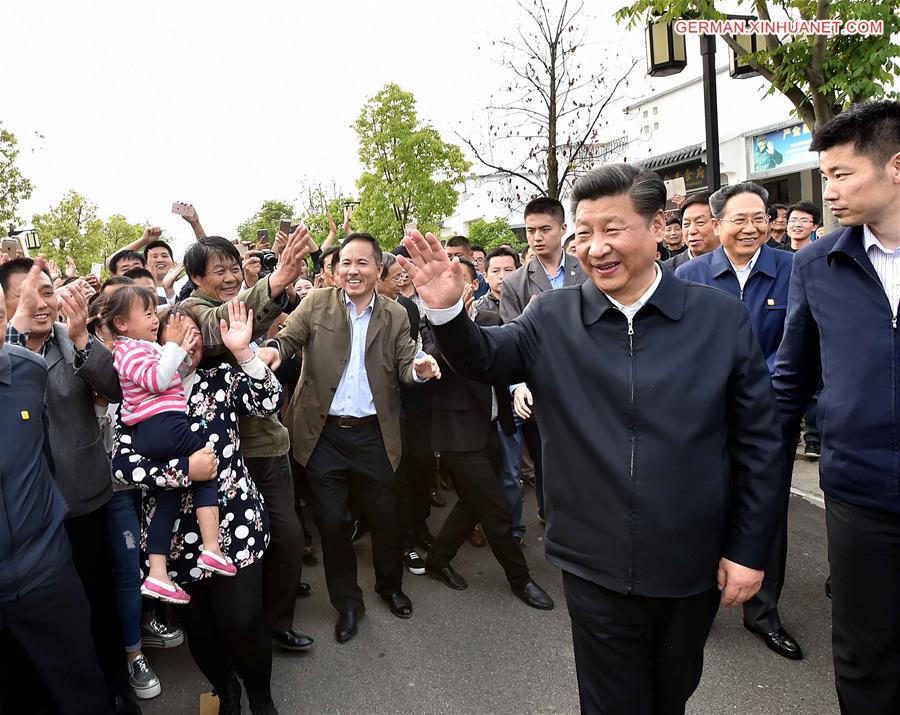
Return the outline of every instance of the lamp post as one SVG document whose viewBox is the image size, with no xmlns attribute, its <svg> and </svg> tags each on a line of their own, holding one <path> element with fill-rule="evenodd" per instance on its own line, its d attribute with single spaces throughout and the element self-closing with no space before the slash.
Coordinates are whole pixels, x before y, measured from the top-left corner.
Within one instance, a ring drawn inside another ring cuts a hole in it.
<svg viewBox="0 0 900 715">
<path fill-rule="evenodd" d="M 23 239 L 25 247 L 29 252 L 40 249 L 41 245 L 38 231 L 33 228 L 28 228 L 14 229 L 14 224 L 10 224 L 8 228 L 8 234 L 10 238 Z"/>
<path fill-rule="evenodd" d="M 715 35 L 700 34 L 706 143 L 706 168 L 707 188 L 710 193 L 717 191 L 721 186 L 715 54 Z M 675 34 L 671 24 L 650 19 L 646 31 L 648 76 L 667 76 L 680 72 L 687 66 L 684 35 Z M 758 74 L 747 62 L 736 56 L 732 49 L 730 61 L 731 74 L 732 78 L 746 78 Z M 749 51 L 757 51 L 760 39 L 758 35 L 748 36 L 738 36 L 738 42 Z M 755 16 L 728 15 L 729 19 L 755 20 Z"/>
</svg>

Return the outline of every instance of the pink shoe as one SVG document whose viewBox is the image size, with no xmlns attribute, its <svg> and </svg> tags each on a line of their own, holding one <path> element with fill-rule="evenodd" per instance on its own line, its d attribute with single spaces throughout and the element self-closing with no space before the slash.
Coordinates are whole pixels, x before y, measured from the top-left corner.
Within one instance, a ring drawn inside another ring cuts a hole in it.
<svg viewBox="0 0 900 715">
<path fill-rule="evenodd" d="M 183 605 L 189 603 L 191 597 L 175 584 L 170 585 L 151 577 L 147 577 L 140 588 L 143 595 L 177 605 Z"/>
<path fill-rule="evenodd" d="M 198 567 L 200 568 L 220 575 L 232 577 L 236 575 L 237 569 L 230 560 L 215 553 L 204 549 L 198 559 Z"/>
</svg>

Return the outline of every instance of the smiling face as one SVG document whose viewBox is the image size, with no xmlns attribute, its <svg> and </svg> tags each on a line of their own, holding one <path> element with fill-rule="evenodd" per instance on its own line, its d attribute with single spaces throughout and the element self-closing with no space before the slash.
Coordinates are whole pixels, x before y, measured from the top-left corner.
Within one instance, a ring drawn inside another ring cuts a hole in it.
<svg viewBox="0 0 900 715">
<path fill-rule="evenodd" d="M 157 337 L 159 322 L 155 306 L 135 298 L 131 302 L 127 315 L 118 315 L 113 318 L 113 324 L 117 333 L 131 338 L 153 342 Z"/>
<path fill-rule="evenodd" d="M 665 226 L 664 240 L 667 246 L 670 250 L 677 250 L 683 246 L 683 231 L 680 223 L 674 223 Z"/>
<path fill-rule="evenodd" d="M 689 205 L 684 210 L 682 218 L 683 230 L 683 236 L 693 257 L 697 257 L 715 250 L 720 244 L 712 219 L 711 211 L 707 203 L 700 202 Z"/>
<path fill-rule="evenodd" d="M 791 214 L 787 224 L 787 232 L 795 249 L 809 242 L 811 234 L 817 227 L 813 216 L 807 212 L 798 209 L 794 209 Z"/>
<path fill-rule="evenodd" d="M 162 281 L 167 273 L 174 265 L 168 249 L 160 246 L 150 249 L 146 255 L 146 268 L 151 271 L 158 282 Z"/>
<path fill-rule="evenodd" d="M 768 237 L 768 218 L 765 201 L 758 195 L 749 191 L 731 196 L 725 204 L 722 219 L 713 219 L 723 247 L 730 261 L 737 266 L 745 266 Z"/>
<path fill-rule="evenodd" d="M 217 301 L 228 302 L 239 293 L 243 280 L 243 274 L 240 264 L 232 257 L 223 253 L 213 253 L 207 262 L 205 276 L 193 276 L 193 281 L 203 293 Z"/>
<path fill-rule="evenodd" d="M 381 263 L 376 262 L 373 246 L 367 241 L 359 239 L 351 241 L 342 246 L 337 271 L 337 276 L 339 283 L 354 303 L 361 304 L 370 301 L 375 289 L 381 269 Z"/>
<path fill-rule="evenodd" d="M 882 226 L 891 231 L 896 231 L 896 226 L 890 226 L 900 203 L 900 153 L 893 155 L 884 166 L 878 166 L 867 156 L 857 153 L 852 143 L 845 143 L 821 151 L 819 155 L 820 169 L 826 181 L 823 193 L 823 199 L 842 226 L 853 226 L 865 224 Z"/>
<path fill-rule="evenodd" d="M 38 295 L 38 304 L 32 320 L 31 337 L 36 339 L 43 338 L 49 335 L 58 316 L 58 300 L 53 288 L 51 280 L 43 271 L 40 275 Z M 5 296 L 6 313 L 10 318 L 15 315 L 21 293 L 21 286 L 28 273 L 14 273 L 9 276 L 8 283 L 8 289 Z"/>
<path fill-rule="evenodd" d="M 664 215 L 661 210 L 649 221 L 636 212 L 631 196 L 625 194 L 584 200 L 578 203 L 575 216 L 577 255 L 583 269 L 598 289 L 625 305 L 631 305 L 649 288 L 656 276 L 655 262 L 657 253 L 657 242 L 662 238 L 664 227 Z"/>
</svg>

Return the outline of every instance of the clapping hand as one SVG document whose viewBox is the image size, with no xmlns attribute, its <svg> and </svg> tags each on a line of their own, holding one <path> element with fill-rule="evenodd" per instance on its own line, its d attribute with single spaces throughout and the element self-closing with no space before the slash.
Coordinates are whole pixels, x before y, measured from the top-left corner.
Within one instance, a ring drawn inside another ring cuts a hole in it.
<svg viewBox="0 0 900 715">
<path fill-rule="evenodd" d="M 301 224 L 289 237 L 282 253 L 279 265 L 271 275 L 269 279 L 270 296 L 276 299 L 288 286 L 293 284 L 300 275 L 302 265 L 311 251 L 309 235 L 307 228 Z"/>
<path fill-rule="evenodd" d="M 451 261 L 438 239 L 430 232 L 424 236 L 417 230 L 412 230 L 409 236 L 403 238 L 402 243 L 409 251 L 410 259 L 400 256 L 396 257 L 404 270 L 409 274 L 418 293 L 427 307 L 436 309 L 453 307 L 462 297 L 468 271 L 458 260 Z"/>
<path fill-rule="evenodd" d="M 65 287 L 57 292 L 59 309 L 65 319 L 68 336 L 77 349 L 84 349 L 89 339 L 87 327 L 88 307 L 88 302 L 83 292 L 77 286 L 71 285 Z"/>
<path fill-rule="evenodd" d="M 240 363 L 251 358 L 253 354 L 249 347 L 252 340 L 253 324 L 253 313 L 252 309 L 248 311 L 243 301 L 232 301 L 227 304 L 228 320 L 222 319 L 219 324 L 223 343 Z"/>
<path fill-rule="evenodd" d="M 165 332 L 165 343 L 174 342 L 182 345 L 193 327 L 191 320 L 182 314 L 174 314 L 169 317 Z"/>
<path fill-rule="evenodd" d="M 420 356 L 415 359 L 413 365 L 416 374 L 420 380 L 437 379 L 441 379 L 441 373 L 440 368 L 435 358 L 429 354 L 420 353 Z"/>
<path fill-rule="evenodd" d="M 183 260 L 176 263 L 166 274 L 162 281 L 162 285 L 167 292 L 174 290 L 174 284 L 182 274 L 184 270 Z"/>
<path fill-rule="evenodd" d="M 77 267 L 74 260 L 72 256 L 66 256 L 66 263 L 65 274 L 66 278 L 72 278 L 78 276 L 78 272 Z"/>
</svg>

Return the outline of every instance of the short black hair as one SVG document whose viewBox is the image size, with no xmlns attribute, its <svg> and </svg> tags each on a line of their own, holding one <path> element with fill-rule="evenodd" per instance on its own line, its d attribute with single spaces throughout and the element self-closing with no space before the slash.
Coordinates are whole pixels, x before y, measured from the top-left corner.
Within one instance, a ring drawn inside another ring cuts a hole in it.
<svg viewBox="0 0 900 715">
<path fill-rule="evenodd" d="M 676 225 L 681 226 L 682 222 L 679 216 L 671 215 L 666 219 L 665 224 L 667 227 L 671 225 Z"/>
<path fill-rule="evenodd" d="M 126 276 L 112 276 L 102 283 L 100 289 L 101 295 L 107 287 L 112 286 L 134 285 L 134 281 Z"/>
<path fill-rule="evenodd" d="M 631 199 L 635 211 L 649 223 L 659 212 L 664 210 L 666 199 L 666 188 L 661 178 L 654 172 L 633 164 L 618 163 L 601 166 L 580 177 L 575 183 L 572 191 L 571 206 L 574 215 L 580 201 L 627 194 Z"/>
<path fill-rule="evenodd" d="M 807 201 L 800 201 L 791 205 L 787 210 L 787 219 L 789 220 L 792 212 L 797 211 L 801 211 L 810 214 L 812 217 L 815 225 L 821 225 L 821 219 L 822 213 L 820 208 L 814 203 Z"/>
<path fill-rule="evenodd" d="M 884 166 L 900 149 L 900 102 L 893 100 L 882 100 L 855 104 L 829 121 L 815 132 L 810 147 L 810 151 L 820 152 L 842 144 L 852 143 L 856 153 L 866 156 L 879 168 Z"/>
<path fill-rule="evenodd" d="M 777 203 L 776 204 L 772 204 L 768 207 L 767 211 L 770 221 L 774 221 L 777 219 L 779 210 L 783 210 L 787 213 L 788 208 L 785 204 Z"/>
<path fill-rule="evenodd" d="M 34 262 L 32 258 L 23 257 L 17 258 L 0 265 L 0 284 L 5 294 L 9 289 L 9 280 L 11 276 L 19 274 L 27 274 L 31 269 Z M 42 271 L 49 277 L 51 277 L 49 271 L 46 267 Z M 11 320 L 13 316 L 6 316 Z"/>
<path fill-rule="evenodd" d="M 155 279 L 152 273 L 148 269 L 139 267 L 138 268 L 134 268 L 126 272 L 124 276 L 136 281 L 137 279 L 142 278 L 148 278 L 155 283 Z"/>
<path fill-rule="evenodd" d="M 559 200 L 546 196 L 533 199 L 526 204 L 523 217 L 526 218 L 530 215 L 535 214 L 544 214 L 549 215 L 561 225 L 565 223 L 565 213 L 563 205 Z"/>
<path fill-rule="evenodd" d="M 375 237 L 368 233 L 360 232 L 355 232 L 350 234 L 341 242 L 340 251 L 352 242 L 357 241 L 363 241 L 369 243 L 372 247 L 374 257 L 376 264 L 382 264 L 383 250 Z"/>
<path fill-rule="evenodd" d="M 236 247 L 231 241 L 219 236 L 210 236 L 199 239 L 190 245 L 185 253 L 183 261 L 185 270 L 189 278 L 206 276 L 206 271 L 209 261 L 216 257 L 230 258 L 240 266 L 242 262 L 241 256 Z"/>
<path fill-rule="evenodd" d="M 106 297 L 101 311 L 98 317 L 99 323 L 106 327 L 112 334 L 117 335 L 122 334 L 115 328 L 114 318 L 127 316 L 136 302 L 143 308 L 147 310 L 151 309 L 155 311 L 158 303 L 157 296 L 148 289 L 133 284 L 123 286 L 118 290 Z"/>
<path fill-rule="evenodd" d="M 473 281 L 478 280 L 478 272 L 474 264 L 470 259 L 463 257 L 458 257 L 457 260 L 468 268 L 470 275 L 470 279 Z"/>
<path fill-rule="evenodd" d="M 485 261 L 485 271 L 489 270 L 491 259 L 504 256 L 513 258 L 516 269 L 520 267 L 521 263 L 519 255 L 511 249 L 507 248 L 501 246 L 487 254 Z"/>
<path fill-rule="evenodd" d="M 702 204 L 706 206 L 710 211 L 710 215 L 713 215 L 709 205 L 709 192 L 700 192 L 689 195 L 682 204 L 679 215 L 682 224 L 683 224 L 685 212 L 687 208 L 693 205 Z"/>
<path fill-rule="evenodd" d="M 166 241 L 159 239 L 156 240 L 152 241 L 143 249 L 143 254 L 146 262 L 149 251 L 158 248 L 165 248 L 168 252 L 170 259 L 175 260 L 170 245 Z"/>
<path fill-rule="evenodd" d="M 484 247 L 480 245 L 474 244 L 471 245 L 471 250 L 473 253 L 477 251 L 483 253 L 481 254 L 486 254 L 486 251 Z"/>
<path fill-rule="evenodd" d="M 563 246 L 564 252 L 568 247 L 575 239 L 575 234 L 573 233 L 566 237 L 563 242 Z"/>
<path fill-rule="evenodd" d="M 462 248 L 465 252 L 469 252 L 473 249 L 468 238 L 460 235 L 456 235 L 447 240 L 446 247 Z"/>
<path fill-rule="evenodd" d="M 339 252 L 339 246 L 333 244 L 320 253 L 318 265 L 314 267 L 316 274 L 327 266 L 333 271 L 334 262 Z"/>
<path fill-rule="evenodd" d="M 146 260 L 144 255 L 139 252 L 131 250 L 123 249 L 114 254 L 109 261 L 109 269 L 111 273 L 116 273 L 118 265 L 122 260 L 138 260 L 142 266 L 146 266 Z"/>
<path fill-rule="evenodd" d="M 721 219 L 724 214 L 726 204 L 733 197 L 741 194 L 748 193 L 757 195 L 762 201 L 765 207 L 768 203 L 768 199 L 769 195 L 767 190 L 758 184 L 751 182 L 742 182 L 732 185 L 724 186 L 711 195 L 709 200 L 709 204 L 712 215 L 717 219 Z M 776 205 L 771 208 L 776 210 Z"/>
</svg>

